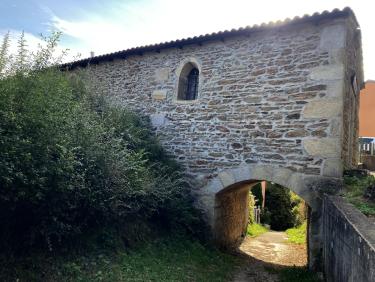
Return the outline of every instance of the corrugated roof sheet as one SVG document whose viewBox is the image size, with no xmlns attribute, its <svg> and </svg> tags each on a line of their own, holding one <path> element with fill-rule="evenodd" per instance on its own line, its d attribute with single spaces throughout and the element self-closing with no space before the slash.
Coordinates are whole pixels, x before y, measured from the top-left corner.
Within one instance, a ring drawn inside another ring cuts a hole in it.
<svg viewBox="0 0 375 282">
<path fill-rule="evenodd" d="M 181 48 L 184 46 L 192 44 L 201 44 L 206 41 L 219 40 L 224 40 L 225 38 L 243 35 L 247 35 L 251 33 L 298 24 L 309 22 L 317 22 L 328 19 L 352 16 L 357 23 L 354 13 L 348 6 L 342 10 L 335 9 L 330 12 L 326 10 L 320 13 L 315 13 L 311 15 L 305 15 L 301 17 L 296 16 L 292 19 L 288 18 L 282 21 L 263 23 L 259 25 L 248 26 L 230 30 L 221 31 L 214 33 L 197 36 L 193 37 L 155 44 L 136 47 L 98 56 L 82 59 L 61 65 L 62 68 L 72 69 L 78 67 L 85 67 L 90 64 L 97 64 L 104 61 L 110 61 L 116 59 L 123 59 L 132 55 L 141 55 L 146 52 L 160 52 L 160 50 L 168 48 Z"/>
</svg>

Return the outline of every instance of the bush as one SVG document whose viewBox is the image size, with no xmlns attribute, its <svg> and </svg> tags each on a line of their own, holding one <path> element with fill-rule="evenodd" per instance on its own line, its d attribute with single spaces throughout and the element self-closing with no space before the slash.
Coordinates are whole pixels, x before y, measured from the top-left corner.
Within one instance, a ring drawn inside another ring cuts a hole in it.
<svg viewBox="0 0 375 282">
<path fill-rule="evenodd" d="M 46 47 L 42 47 L 34 54 L 27 53 L 24 38 L 20 38 L 18 55 L 13 58 L 7 55 L 8 37 L 4 38 L 0 56 L 0 220 L 1 227 L 0 238 L 3 245 L 17 246 L 21 249 L 31 246 L 47 246 L 51 249 L 53 245 L 95 228 L 107 225 L 116 226 L 130 226 L 138 221 L 157 220 L 166 225 L 173 224 L 191 230 L 196 229 L 191 225 L 199 223 L 199 215 L 192 207 L 192 200 L 178 172 L 178 166 L 168 158 L 151 132 L 148 120 L 123 109 L 112 107 L 101 97 L 88 92 L 79 75 L 60 71 L 53 65 L 53 52 L 59 37 L 55 34 L 47 40 Z"/>
<path fill-rule="evenodd" d="M 293 207 L 292 212 L 294 215 L 294 226 L 298 226 L 302 225 L 307 218 L 307 206 L 304 200 L 296 194 L 291 191 L 290 190 L 290 195 Z"/>
<path fill-rule="evenodd" d="M 260 235 L 269 231 L 266 227 L 260 224 L 254 223 L 253 224 L 249 224 L 247 227 L 247 235 L 251 236 L 252 237 L 256 237 Z"/>
<path fill-rule="evenodd" d="M 305 220 L 305 222 L 297 227 L 291 228 L 286 230 L 286 234 L 288 235 L 288 241 L 292 243 L 301 244 L 306 244 L 307 234 L 307 223 Z"/>
<path fill-rule="evenodd" d="M 249 203 L 248 207 L 249 211 L 249 217 L 248 224 L 252 224 L 255 223 L 255 217 L 254 210 L 256 203 L 256 201 L 254 195 L 253 196 L 252 191 L 250 191 L 249 194 Z"/>
<path fill-rule="evenodd" d="M 353 171 L 349 171 L 345 174 L 344 179 L 345 188 L 344 191 L 343 196 L 351 203 L 363 213 L 368 216 L 375 216 L 375 202 L 369 198 L 369 189 L 375 185 L 375 177 L 372 175 L 367 175 L 361 171 L 354 173 Z"/>
<path fill-rule="evenodd" d="M 266 192 L 266 208 L 264 212 L 265 215 L 269 216 L 269 222 L 271 229 L 279 231 L 288 229 L 295 226 L 296 219 L 293 209 L 296 204 L 292 202 L 290 193 L 288 189 L 277 184 L 269 183 L 268 181 Z M 264 223 L 269 223 L 267 222 L 264 221 Z"/>
</svg>

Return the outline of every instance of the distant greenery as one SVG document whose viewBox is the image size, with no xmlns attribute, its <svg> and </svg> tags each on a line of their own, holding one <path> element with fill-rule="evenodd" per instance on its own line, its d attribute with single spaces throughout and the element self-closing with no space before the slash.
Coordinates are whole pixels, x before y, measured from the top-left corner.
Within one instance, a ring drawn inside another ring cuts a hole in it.
<svg viewBox="0 0 375 282">
<path fill-rule="evenodd" d="M 50 256 L 44 255 L 25 257 L 14 260 L 1 259 L 0 281 L 17 281 L 21 282 L 44 281 L 94 281 L 169 281 L 198 281 L 229 281 L 237 266 L 241 264 L 240 259 L 211 248 L 206 247 L 196 241 L 191 241 L 184 237 L 171 238 L 167 237 L 141 246 L 128 251 L 117 249 L 113 251 L 99 249 L 81 254 L 70 254 Z"/>
<path fill-rule="evenodd" d="M 370 216 L 375 216 L 375 202 L 372 201 L 365 198 L 364 195 L 366 188 L 372 185 L 375 185 L 375 180 L 374 176 L 370 175 L 371 176 L 344 176 L 344 181 L 345 187 L 343 195 L 344 197 L 364 214 Z"/>
<path fill-rule="evenodd" d="M 4 37 L 0 52 L 0 250 L 24 252 L 33 247 L 53 249 L 76 241 L 77 235 L 89 234 L 98 228 L 117 226 L 125 240 L 129 242 L 141 238 L 147 230 L 147 222 L 157 223 L 160 227 L 191 232 L 202 231 L 199 214 L 193 207 L 190 195 L 177 166 L 165 153 L 152 133 L 149 120 L 125 109 L 108 104 L 101 94 L 89 92 L 79 73 L 62 72 L 56 67 L 55 52 L 60 34 L 54 34 L 34 53 L 29 52 L 23 35 L 19 38 L 17 55 L 8 54 L 9 34 Z"/>
<path fill-rule="evenodd" d="M 256 237 L 260 235 L 269 231 L 267 228 L 260 224 L 254 223 L 253 224 L 249 224 L 247 228 L 247 235 L 251 236 L 252 237 Z"/>
<path fill-rule="evenodd" d="M 277 184 L 276 184 L 267 181 L 265 208 L 262 212 L 261 219 L 262 223 L 269 224 L 272 230 L 282 231 L 295 226 L 297 222 L 297 214 L 292 210 L 300 203 L 293 200 L 291 195 L 289 189 Z"/>
<path fill-rule="evenodd" d="M 288 235 L 288 241 L 291 243 L 302 244 L 306 244 L 306 239 L 307 233 L 306 235 L 307 228 L 307 224 L 306 220 L 303 224 L 297 227 L 291 228 L 286 230 L 286 234 Z"/>
<path fill-rule="evenodd" d="M 278 274 L 280 282 L 317 282 L 321 281 L 317 275 L 316 273 L 312 272 L 306 267 L 287 267 L 273 268 L 267 267 L 266 270 L 272 273 L 277 274 Z"/>
</svg>

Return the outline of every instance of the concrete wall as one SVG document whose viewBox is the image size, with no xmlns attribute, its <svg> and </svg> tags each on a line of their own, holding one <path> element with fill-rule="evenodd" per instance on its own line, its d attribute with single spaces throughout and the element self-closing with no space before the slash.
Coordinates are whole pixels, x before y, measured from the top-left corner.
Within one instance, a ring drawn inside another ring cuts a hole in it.
<svg viewBox="0 0 375 282">
<path fill-rule="evenodd" d="M 340 197 L 326 196 L 324 199 L 324 209 L 323 213 L 324 221 L 324 251 L 325 273 L 327 281 L 335 281 L 345 282 L 349 281 L 362 282 L 369 282 L 375 281 L 375 225 L 370 220 L 351 205 L 347 203 Z"/>
</svg>

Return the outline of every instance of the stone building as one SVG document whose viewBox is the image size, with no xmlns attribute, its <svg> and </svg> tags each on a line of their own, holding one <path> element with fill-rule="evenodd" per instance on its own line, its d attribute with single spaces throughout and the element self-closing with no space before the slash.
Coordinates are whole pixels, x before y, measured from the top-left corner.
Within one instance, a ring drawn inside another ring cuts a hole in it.
<svg viewBox="0 0 375 282">
<path fill-rule="evenodd" d="M 197 198 L 197 204 L 203 211 L 217 241 L 224 245 L 235 244 L 241 237 L 247 225 L 247 198 L 249 187 L 260 180 L 272 181 L 290 188 L 304 199 L 310 207 L 309 220 L 309 263 L 311 267 L 318 267 L 322 248 L 321 235 L 321 193 L 334 193 L 340 188 L 343 169 L 357 165 L 358 113 L 358 95 L 363 83 L 361 36 L 358 23 L 351 9 L 347 8 L 280 22 L 248 27 L 153 45 L 135 48 L 81 60 L 66 65 L 68 69 L 84 68 L 94 88 L 105 92 L 113 103 L 129 108 L 149 116 L 164 148 L 185 167 L 187 176 L 193 181 L 193 192 Z"/>
</svg>

